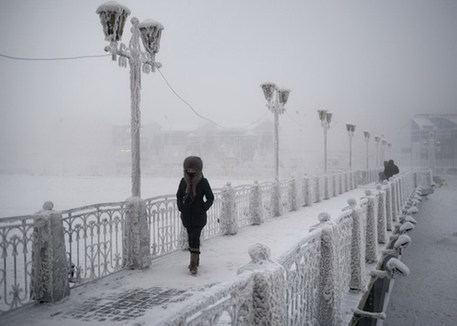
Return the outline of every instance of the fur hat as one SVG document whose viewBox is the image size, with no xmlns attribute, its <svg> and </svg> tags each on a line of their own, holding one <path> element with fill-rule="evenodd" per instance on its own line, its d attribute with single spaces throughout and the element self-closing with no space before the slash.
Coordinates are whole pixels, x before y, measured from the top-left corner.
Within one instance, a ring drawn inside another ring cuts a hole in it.
<svg viewBox="0 0 457 326">
<path fill-rule="evenodd" d="M 186 169 L 191 168 L 201 172 L 203 168 L 203 163 L 200 157 L 194 156 L 190 156 L 186 158 L 183 163 L 183 168 Z"/>
</svg>

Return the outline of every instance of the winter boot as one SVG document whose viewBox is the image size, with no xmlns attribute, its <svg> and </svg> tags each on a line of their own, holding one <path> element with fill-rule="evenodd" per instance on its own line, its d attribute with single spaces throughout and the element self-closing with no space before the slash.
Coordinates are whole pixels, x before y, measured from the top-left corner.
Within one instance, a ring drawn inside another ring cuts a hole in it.
<svg viewBox="0 0 457 326">
<path fill-rule="evenodd" d="M 191 253 L 190 258 L 190 262 L 189 269 L 191 273 L 191 274 L 195 275 L 198 271 L 199 259 L 200 250 L 191 248 L 190 251 Z"/>
</svg>

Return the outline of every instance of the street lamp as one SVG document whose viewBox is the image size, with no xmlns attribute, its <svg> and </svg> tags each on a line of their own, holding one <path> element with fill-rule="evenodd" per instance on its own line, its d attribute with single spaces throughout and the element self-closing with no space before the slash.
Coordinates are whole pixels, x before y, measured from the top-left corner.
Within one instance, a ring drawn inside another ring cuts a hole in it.
<svg viewBox="0 0 457 326">
<path fill-rule="evenodd" d="M 290 90 L 284 89 L 280 89 L 273 83 L 268 82 L 260 85 L 264 93 L 265 98 L 267 101 L 266 107 L 274 114 L 275 126 L 275 180 L 279 181 L 279 123 L 279 115 L 285 112 L 284 105 L 287 103 L 290 92 Z"/>
<path fill-rule="evenodd" d="M 141 197 L 140 148 L 140 111 L 141 69 L 146 73 L 161 67 L 160 63 L 155 61 L 155 55 L 159 52 L 161 33 L 164 28 L 163 25 L 152 20 L 146 20 L 140 23 L 138 19 L 134 16 L 131 20 L 132 25 L 131 30 L 132 35 L 128 47 L 123 43 L 118 44 L 122 37 L 125 23 L 127 18 L 130 14 L 129 9 L 113 1 L 111 1 L 99 6 L 96 12 L 100 17 L 106 41 L 111 43 L 105 47 L 105 51 L 111 53 L 113 62 L 119 57 L 119 65 L 125 67 L 128 59 L 130 70 L 131 112 L 132 176 L 132 197 Z M 145 51 L 142 51 L 139 40 L 141 38 Z"/>
<path fill-rule="evenodd" d="M 430 169 L 434 174 L 436 170 L 436 166 L 435 147 L 436 143 L 434 130 L 430 130 L 429 132 L 428 147 L 428 165 Z"/>
<path fill-rule="evenodd" d="M 348 132 L 349 138 L 349 170 L 352 171 L 352 139 L 355 131 L 356 125 L 352 124 L 346 124 L 346 128 Z"/>
<path fill-rule="evenodd" d="M 330 127 L 330 125 L 332 117 L 332 113 L 331 113 L 326 110 L 318 110 L 318 112 L 319 118 L 321 122 L 321 126 L 323 127 L 324 135 L 324 164 L 325 174 L 326 176 L 328 171 L 327 158 L 327 132 Z"/>
<path fill-rule="evenodd" d="M 381 137 L 377 135 L 375 135 L 374 138 L 376 145 L 376 162 L 375 166 L 379 167 L 379 143 L 381 139 Z"/>
<path fill-rule="evenodd" d="M 381 141 L 382 146 L 381 147 L 381 162 L 384 162 L 386 159 L 386 154 L 385 156 L 386 151 L 386 147 L 388 142 L 385 138 L 382 138 Z"/>
<path fill-rule="evenodd" d="M 370 133 L 368 131 L 364 131 L 363 134 L 364 134 L 364 138 L 366 142 L 366 169 L 368 172 L 369 166 L 369 145 Z"/>
</svg>

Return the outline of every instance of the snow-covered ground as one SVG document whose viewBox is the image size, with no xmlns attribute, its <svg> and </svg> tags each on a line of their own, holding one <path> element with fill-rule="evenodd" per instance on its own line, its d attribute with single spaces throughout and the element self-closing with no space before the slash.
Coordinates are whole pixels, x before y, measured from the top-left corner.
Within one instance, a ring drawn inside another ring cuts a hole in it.
<svg viewBox="0 0 457 326">
<path fill-rule="evenodd" d="M 131 195 L 131 180 L 130 176 L 115 177 L 95 176 L 97 177 L 58 176 L 4 175 L 0 175 L 0 218 L 5 217 L 33 214 L 41 209 L 44 201 L 53 201 L 55 210 L 65 210 L 100 203 L 125 201 Z M 174 178 L 142 176 L 142 198 L 148 198 L 161 195 L 176 193 L 181 176 L 178 175 Z M 244 184 L 252 184 L 254 180 L 214 178 L 206 176 L 213 188 L 219 188 L 225 185 L 228 180 L 233 186 Z"/>
</svg>

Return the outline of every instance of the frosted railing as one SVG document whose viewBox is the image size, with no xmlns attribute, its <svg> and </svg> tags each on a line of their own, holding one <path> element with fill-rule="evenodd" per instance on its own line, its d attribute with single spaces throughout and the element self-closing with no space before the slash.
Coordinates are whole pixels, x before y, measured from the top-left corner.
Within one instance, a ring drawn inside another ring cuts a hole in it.
<svg viewBox="0 0 457 326">
<path fill-rule="evenodd" d="M 100 278 L 122 269 L 122 240 L 125 212 L 125 202 L 98 204 L 62 211 L 68 262 L 70 285 L 73 286 Z M 20 307 L 30 302 L 31 248 L 33 237 L 34 215 L 0 218 L 0 313 Z M 145 199 L 149 226 L 151 234 L 151 249 L 153 258 L 187 247 L 186 238 L 176 206 L 176 199 L 174 194 Z M 431 172 L 422 170 L 411 173 L 402 173 L 398 180 L 390 183 L 386 188 L 386 226 L 389 230 L 401 212 L 401 205 L 406 199 L 411 189 L 419 185 L 430 187 L 432 180 Z M 323 179 L 312 176 L 296 179 L 295 187 L 298 207 L 313 203 L 316 199 L 316 180 L 319 180 L 319 189 L 323 191 Z M 249 194 L 253 185 L 234 186 L 238 225 L 242 227 L 250 224 L 249 207 Z M 222 201 L 220 189 L 214 189 L 215 202 L 208 212 L 208 223 L 203 232 L 203 240 L 221 235 L 219 224 Z M 271 201 L 273 182 L 260 183 L 264 215 L 267 219 L 272 217 Z M 291 179 L 280 184 L 283 211 L 288 211 L 292 208 L 291 191 Z M 344 175 L 336 173 L 335 178 L 331 177 L 330 188 L 334 188 L 338 194 L 345 190 Z M 373 169 L 367 172 L 357 172 L 354 177 L 367 182 L 377 181 L 377 170 Z M 361 201 L 362 210 L 367 210 L 366 202 Z M 366 219 L 362 219 L 363 228 L 366 228 Z M 329 189 L 329 196 L 334 195 Z M 321 200 L 324 194 L 320 193 Z"/>
<path fill-rule="evenodd" d="M 294 247 L 280 257 L 277 261 L 285 268 L 286 274 L 286 282 L 287 288 L 286 295 L 287 317 L 288 325 L 292 326 L 309 325 L 313 325 L 317 324 L 318 297 L 319 277 L 321 249 L 321 231 L 319 230 L 310 233 Z"/>
<path fill-rule="evenodd" d="M 92 205 L 74 209 L 62 211 L 62 216 L 66 246 L 68 257 L 70 285 L 91 281 L 109 275 L 118 270 L 122 269 L 122 234 L 124 222 L 125 205 L 122 201 L 118 203 L 109 203 Z"/>
<path fill-rule="evenodd" d="M 30 301 L 31 252 L 33 235 L 34 216 L 22 216 L 0 219 L 0 253 L 0 314 L 22 306 Z"/>
</svg>

